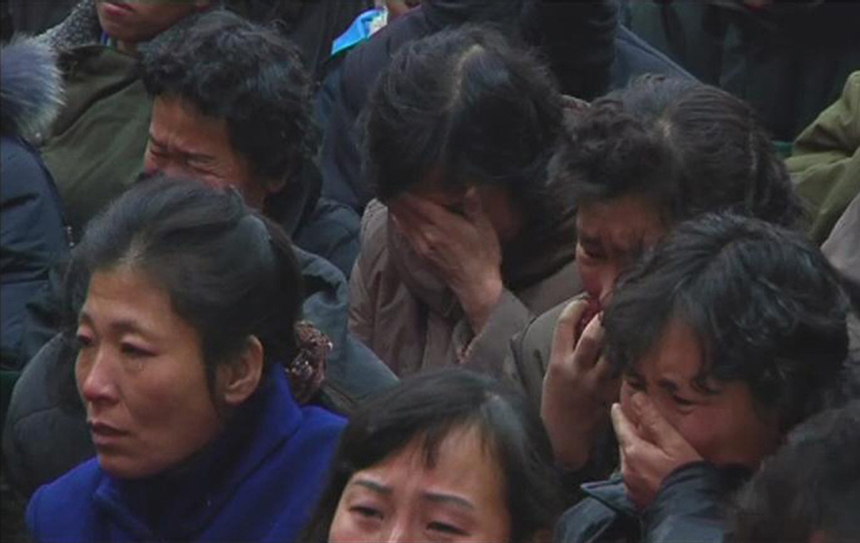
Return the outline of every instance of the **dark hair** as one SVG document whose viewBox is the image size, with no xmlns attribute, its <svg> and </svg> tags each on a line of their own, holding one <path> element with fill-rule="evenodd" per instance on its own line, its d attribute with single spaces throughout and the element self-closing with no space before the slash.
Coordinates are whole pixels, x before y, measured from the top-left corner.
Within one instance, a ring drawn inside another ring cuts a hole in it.
<svg viewBox="0 0 860 543">
<path fill-rule="evenodd" d="M 564 136 L 549 165 L 550 176 L 554 182 L 570 186 L 577 206 L 634 195 L 645 198 L 657 208 L 664 223 L 673 222 L 680 209 L 680 191 L 674 158 L 664 139 L 615 101 L 599 100 L 593 105 L 567 117 Z"/>
<path fill-rule="evenodd" d="M 235 14 L 222 10 L 215 10 L 201 15 L 189 17 L 161 34 L 141 49 L 142 78 L 148 93 L 153 97 L 166 96 L 179 98 L 193 104 L 205 116 L 225 120 L 232 148 L 248 159 L 253 172 L 259 179 L 282 180 L 296 173 L 301 165 L 312 158 L 316 151 L 318 133 L 311 117 L 311 81 L 303 66 L 298 48 L 275 30 L 254 24 Z"/>
<path fill-rule="evenodd" d="M 616 91 L 597 101 L 568 125 L 568 134 L 553 163 L 552 174 L 576 183 L 579 200 L 606 200 L 633 193 L 649 197 L 670 222 L 685 220 L 706 212 L 730 212 L 790 227 L 796 226 L 802 210 L 783 162 L 776 154 L 766 131 L 752 107 L 742 100 L 718 88 L 693 81 L 651 75 L 637 79 L 625 89 Z M 666 163 L 668 153 L 672 164 Z"/>
<path fill-rule="evenodd" d="M 860 401 L 855 401 L 842 408 L 825 412 L 805 422 L 789 435 L 788 442 L 772 457 L 766 460 L 750 482 L 743 488 L 738 497 L 730 532 L 734 532 L 733 541 L 740 543 L 771 543 L 810 542 L 815 532 L 823 532 L 826 541 L 833 543 L 860 540 L 860 517 L 856 514 L 860 500 Z"/>
<path fill-rule="evenodd" d="M 402 47 L 379 78 L 370 96 L 365 114 L 365 168 L 380 200 L 386 201 L 421 183 L 432 173 L 438 173 L 447 185 L 455 188 L 484 184 L 506 186 L 526 212 L 526 222 L 555 221 L 570 207 L 556 193 L 562 188 L 549 185 L 546 167 L 561 130 L 562 105 L 560 95 L 548 70 L 529 51 L 513 47 L 497 31 L 484 27 L 468 25 L 459 28 L 442 31 Z"/>
<path fill-rule="evenodd" d="M 198 331 L 208 379 L 212 386 L 216 365 L 229 362 L 244 349 L 249 336 L 256 336 L 263 345 L 267 367 L 276 362 L 288 364 L 298 352 L 294 329 L 301 313 L 302 281 L 298 264 L 286 234 L 274 223 L 249 208 L 236 191 L 215 189 L 193 181 L 175 180 L 159 176 L 136 184 L 89 224 L 81 242 L 74 251 L 67 278 L 72 307 L 76 313 L 84 303 L 90 279 L 95 272 L 127 266 L 140 271 L 168 293 L 174 311 Z"/>
<path fill-rule="evenodd" d="M 844 371 L 848 342 L 846 326 L 847 301 L 837 276 L 822 254 L 799 234 L 759 220 L 729 215 L 708 214 L 678 226 L 668 238 L 621 279 L 604 317 L 608 360 L 619 371 L 631 368 L 658 344 L 671 322 L 682 323 L 690 328 L 699 341 L 703 367 L 694 384 L 707 393 L 706 380 L 730 381 L 739 380 L 747 383 L 758 406 L 777 411 L 784 431 L 821 406 L 830 387 L 835 385 L 837 375 Z"/>
<path fill-rule="evenodd" d="M 411 377 L 362 406 L 354 413 L 342 435 L 329 482 L 316 512 L 304 533 L 304 541 L 326 541 L 342 493 L 354 473 L 378 464 L 416 439 L 421 440 L 426 465 L 433 466 L 439 446 L 454 429 L 475 428 L 503 471 L 506 480 L 507 502 L 511 517 L 511 541 L 526 541 L 542 530 L 551 530 L 559 510 L 558 475 L 555 471 L 550 444 L 537 413 L 524 397 L 490 378 L 460 369 L 449 369 Z"/>
</svg>

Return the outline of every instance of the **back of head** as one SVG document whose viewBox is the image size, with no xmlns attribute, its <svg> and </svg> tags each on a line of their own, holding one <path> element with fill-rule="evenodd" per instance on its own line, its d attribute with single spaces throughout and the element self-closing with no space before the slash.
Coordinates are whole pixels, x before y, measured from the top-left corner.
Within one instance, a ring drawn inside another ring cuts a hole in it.
<svg viewBox="0 0 860 543">
<path fill-rule="evenodd" d="M 311 81 L 303 66 L 298 48 L 275 30 L 254 24 L 228 11 L 216 10 L 199 16 L 189 17 L 160 35 L 141 50 L 143 81 L 149 94 L 156 98 L 162 96 L 181 99 L 197 108 L 204 116 L 225 120 L 230 142 L 233 148 L 247 159 L 256 176 L 262 180 L 282 180 L 293 174 L 303 161 L 311 158 L 315 154 L 317 133 L 311 117 Z"/>
<path fill-rule="evenodd" d="M 291 362 L 297 351 L 294 327 L 300 315 L 302 297 L 301 276 L 289 240 L 280 228 L 247 207 L 237 191 L 214 189 L 192 181 L 155 178 L 134 186 L 89 224 L 82 241 L 74 252 L 69 274 L 71 304 L 76 313 L 84 302 L 90 279 L 94 273 L 126 267 L 143 274 L 167 293 L 174 311 L 197 330 L 201 338 L 204 363 L 211 383 L 216 365 L 229 362 L 244 349 L 249 336 L 256 336 L 263 345 L 267 364 Z"/>
<path fill-rule="evenodd" d="M 783 432 L 821 407 L 839 375 L 844 375 L 848 341 L 846 329 L 847 301 L 837 275 L 818 250 L 797 233 L 761 221 L 729 215 L 707 215 L 679 225 L 659 246 L 623 278 L 616 289 L 604 319 L 609 363 L 621 369 L 629 368 L 653 349 L 673 320 L 687 325 L 696 337 L 702 352 L 702 367 L 697 381 L 704 383 L 709 377 L 721 382 L 740 381 L 747 384 L 758 406 L 777 412 Z"/>
<path fill-rule="evenodd" d="M 801 214 L 801 208 L 784 164 L 774 150 L 768 134 L 753 108 L 742 100 L 716 87 L 688 80 L 667 78 L 660 76 L 646 76 L 635 81 L 627 88 L 610 94 L 607 99 L 619 101 L 627 112 L 639 119 L 648 129 L 660 134 L 676 158 L 680 180 L 680 219 L 690 218 L 702 213 L 727 211 L 789 227 L 795 226 Z"/>
<path fill-rule="evenodd" d="M 475 429 L 489 451 L 503 470 L 507 491 L 507 502 L 511 518 L 511 541 L 526 541 L 539 532 L 550 529 L 558 512 L 558 492 L 550 445 L 537 412 L 522 396 L 489 377 L 458 369 L 421 374 L 407 379 L 399 385 L 362 405 L 352 416 L 343 434 L 335 460 L 329 486 L 324 492 L 319 509 L 305 532 L 308 541 L 326 541 L 341 494 L 352 475 L 377 464 L 401 450 L 416 439 L 421 440 L 425 465 L 433 467 L 441 443 L 454 431 L 460 429 Z"/>
<path fill-rule="evenodd" d="M 443 31 L 405 45 L 380 77 L 370 97 L 365 122 L 365 167 L 379 199 L 387 201 L 419 185 L 431 175 L 442 180 L 443 188 L 456 189 L 483 184 L 507 187 L 529 211 L 529 203 L 545 209 L 550 203 L 546 166 L 561 129 L 561 98 L 549 73 L 529 52 L 513 47 L 497 31 L 473 26 Z"/>
<path fill-rule="evenodd" d="M 860 520 L 856 514 L 860 499 L 860 401 L 855 401 L 845 407 L 825 412 L 803 423 L 790 434 L 787 442 L 772 458 L 768 459 L 739 495 L 733 521 L 734 542 L 742 543 L 784 543 L 793 542 L 846 543 L 860 540 Z"/>
</svg>

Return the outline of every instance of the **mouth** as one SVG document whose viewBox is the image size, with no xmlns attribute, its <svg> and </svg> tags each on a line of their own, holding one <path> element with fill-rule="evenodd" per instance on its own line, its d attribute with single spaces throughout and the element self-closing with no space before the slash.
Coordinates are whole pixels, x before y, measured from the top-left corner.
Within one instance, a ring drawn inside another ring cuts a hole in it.
<svg viewBox="0 0 860 543">
<path fill-rule="evenodd" d="M 93 440 L 97 445 L 111 441 L 128 434 L 128 432 L 117 428 L 100 421 L 94 421 L 90 420 L 88 423 Z"/>
<path fill-rule="evenodd" d="M 132 7 L 127 3 L 108 0 L 102 3 L 105 9 L 114 14 L 127 13 L 134 11 Z"/>
</svg>

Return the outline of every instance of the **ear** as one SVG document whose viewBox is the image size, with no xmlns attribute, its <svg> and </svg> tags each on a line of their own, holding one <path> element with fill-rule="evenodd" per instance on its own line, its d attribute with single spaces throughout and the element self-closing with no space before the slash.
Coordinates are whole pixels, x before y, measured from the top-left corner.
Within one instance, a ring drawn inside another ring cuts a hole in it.
<svg viewBox="0 0 860 543">
<path fill-rule="evenodd" d="M 261 380 L 264 363 L 264 352 L 262 344 L 255 336 L 251 336 L 247 341 L 246 347 L 242 354 L 233 362 L 221 365 L 217 371 L 217 379 L 219 396 L 227 405 L 234 407 L 241 404 L 251 396 L 258 387 Z"/>
</svg>

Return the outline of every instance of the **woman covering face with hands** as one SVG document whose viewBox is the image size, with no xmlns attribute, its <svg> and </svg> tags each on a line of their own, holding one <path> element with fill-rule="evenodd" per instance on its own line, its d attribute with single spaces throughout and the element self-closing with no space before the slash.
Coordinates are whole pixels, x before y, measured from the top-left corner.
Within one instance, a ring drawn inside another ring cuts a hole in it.
<svg viewBox="0 0 860 543">
<path fill-rule="evenodd" d="M 533 315 L 549 308 L 577 291 L 573 268 L 574 206 L 565 186 L 547 181 L 546 166 L 561 129 L 562 100 L 546 70 L 528 52 L 516 49 L 495 32 L 473 26 L 440 33 L 404 46 L 381 76 L 367 106 L 365 151 L 366 169 L 376 188 L 378 201 L 370 203 L 363 219 L 362 248 L 350 285 L 350 329 L 400 375 L 412 374 L 427 367 L 457 364 L 498 375 L 505 372 L 501 365 L 508 341 Z"/>
<path fill-rule="evenodd" d="M 615 466 L 601 445 L 610 431 L 609 404 L 618 398 L 619 382 L 601 356 L 603 351 L 600 319 L 594 319 L 610 302 L 616 280 L 679 222 L 709 212 L 729 211 L 791 227 L 801 211 L 784 166 L 773 151 L 767 134 L 748 105 L 720 89 L 698 83 L 650 76 L 633 82 L 628 88 L 598 100 L 578 115 L 571 116 L 550 167 L 550 177 L 573 190 L 577 208 L 576 266 L 584 291 L 580 298 L 558 306 L 536 319 L 513 344 L 512 365 L 528 394 L 542 404 L 542 413 L 560 463 L 571 469 L 603 478 Z M 580 338 L 590 338 L 580 348 Z M 596 446 L 602 451 L 592 455 Z"/>
<path fill-rule="evenodd" d="M 605 482 L 582 485 L 589 497 L 566 514 L 557 532 L 561 541 L 608 541 L 609 533 L 622 534 L 627 540 L 722 541 L 725 501 L 740 482 L 774 451 L 787 431 L 823 405 L 826 394 L 841 376 L 847 352 L 846 301 L 837 276 L 817 249 L 796 234 L 757 220 L 728 215 L 708 215 L 678 226 L 666 241 L 622 279 L 604 316 L 607 362 L 622 375 L 621 400 L 611 407 L 612 422 L 619 442 L 620 473 Z"/>
</svg>

